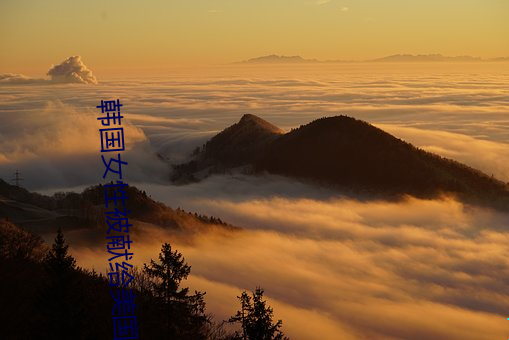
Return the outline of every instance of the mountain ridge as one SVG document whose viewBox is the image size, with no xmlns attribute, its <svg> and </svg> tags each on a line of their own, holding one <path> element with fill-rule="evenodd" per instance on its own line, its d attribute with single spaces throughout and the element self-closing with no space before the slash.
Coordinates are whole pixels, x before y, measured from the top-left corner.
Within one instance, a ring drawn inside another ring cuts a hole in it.
<svg viewBox="0 0 509 340">
<path fill-rule="evenodd" d="M 17 186 L 11 185 L 0 179 L 0 217 L 39 235 L 51 234 L 59 227 L 68 230 L 92 230 L 98 228 L 107 228 L 104 211 L 105 188 L 102 184 L 91 186 L 79 193 L 71 192 L 60 192 L 50 196 L 42 195 Z M 129 186 L 125 189 L 129 198 L 126 202 L 127 209 L 130 210 L 129 219 L 134 225 L 135 233 L 137 228 L 136 224 L 148 224 L 177 231 L 197 231 L 214 226 L 218 226 L 228 230 L 234 230 L 239 229 L 215 217 L 201 215 L 185 211 L 181 208 L 173 209 L 160 202 L 154 200 L 142 191 L 133 186 Z"/>
<path fill-rule="evenodd" d="M 234 124 L 215 136 L 196 154 L 194 159 L 189 163 L 176 166 L 173 175 L 174 181 L 184 183 L 201 179 L 215 173 L 225 173 L 238 170 L 248 174 L 275 174 L 334 187 L 342 191 L 366 194 L 375 197 L 399 197 L 406 195 L 428 198 L 451 194 L 457 196 L 465 201 L 506 209 L 509 202 L 509 191 L 506 184 L 464 164 L 431 153 L 418 148 L 366 122 L 342 115 L 343 116 L 324 117 L 283 134 L 273 134 L 271 138 L 260 141 L 245 131 L 238 129 L 239 123 Z M 221 140 L 217 147 L 228 146 L 228 152 L 218 153 L 211 147 L 219 135 Z M 228 139 L 232 134 L 238 138 L 238 134 L 245 135 L 241 139 L 249 144 L 236 149 L 236 139 Z"/>
</svg>

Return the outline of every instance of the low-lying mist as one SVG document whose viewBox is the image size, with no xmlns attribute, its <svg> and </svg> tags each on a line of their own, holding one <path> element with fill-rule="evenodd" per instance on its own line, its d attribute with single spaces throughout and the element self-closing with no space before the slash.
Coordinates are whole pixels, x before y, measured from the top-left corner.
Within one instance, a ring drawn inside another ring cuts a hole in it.
<svg viewBox="0 0 509 340">
<path fill-rule="evenodd" d="M 505 313 L 509 300 L 509 263 L 507 252 L 509 214 L 464 205 L 453 198 L 425 200 L 409 197 L 400 202 L 360 201 L 338 197 L 325 190 L 312 189 L 305 184 L 269 177 L 265 187 L 255 180 L 251 183 L 247 178 L 213 177 L 203 182 L 189 186 L 151 189 L 163 201 L 178 201 L 187 209 L 217 216 L 244 229 L 240 231 L 211 230 L 186 234 L 173 232 L 146 225 L 141 228 L 134 241 L 136 262 L 140 265 L 157 256 L 162 243 L 168 241 L 181 252 L 192 267 L 189 285 L 192 289 L 205 290 L 208 309 L 219 320 L 228 319 L 238 307 L 235 297 L 244 289 L 264 288 L 277 317 L 283 319 L 285 333 L 296 339 L 346 339 L 491 339 L 506 336 Z M 72 251 L 81 265 L 103 269 L 107 261 L 104 247 L 73 247 Z"/>
</svg>

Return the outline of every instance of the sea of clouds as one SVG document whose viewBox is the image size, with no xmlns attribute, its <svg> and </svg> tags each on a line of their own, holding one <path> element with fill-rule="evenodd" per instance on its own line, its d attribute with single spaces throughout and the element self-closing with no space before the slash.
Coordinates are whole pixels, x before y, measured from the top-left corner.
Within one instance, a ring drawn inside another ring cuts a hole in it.
<svg viewBox="0 0 509 340">
<path fill-rule="evenodd" d="M 275 177 L 250 179 L 243 176 L 226 177 L 218 176 L 198 184 L 168 188 L 158 184 L 145 187 L 154 197 L 190 210 L 217 216 L 245 229 L 237 232 L 206 231 L 184 234 L 147 226 L 135 236 L 135 263 L 139 266 L 156 257 L 163 242 L 169 242 L 183 254 L 192 267 L 192 275 L 185 285 L 206 292 L 207 307 L 217 321 L 229 319 L 239 307 L 235 298 L 243 290 L 254 290 L 258 285 L 264 288 L 277 318 L 284 319 L 284 333 L 295 339 L 495 339 L 507 334 L 506 313 L 509 302 L 509 263 L 507 250 L 509 215 L 463 204 L 451 198 L 424 200 L 409 197 L 401 202 L 372 201 L 362 202 L 336 196 L 330 191 Z M 105 257 L 102 247 L 80 246 L 71 249 L 81 265 L 98 269 L 104 268 Z M 71 244 L 81 236 L 70 234 Z"/>
<path fill-rule="evenodd" d="M 171 163 L 183 162 L 194 147 L 199 146 L 216 133 L 239 120 L 243 113 L 256 114 L 287 130 L 309 122 L 317 117 L 345 114 L 367 121 L 399 137 L 425 149 L 466 163 L 505 181 L 509 181 L 508 165 L 509 157 L 508 73 L 500 72 L 506 64 L 489 64 L 439 67 L 408 65 L 399 66 L 373 65 L 288 66 L 256 68 L 237 66 L 222 66 L 209 70 L 189 70 L 158 77 L 101 79 L 96 85 L 73 81 L 75 73 L 88 80 L 91 73 L 78 56 L 51 68 L 49 73 L 54 73 L 58 79 L 72 79 L 67 84 L 57 80 L 26 84 L 0 82 L 0 176 L 7 179 L 17 166 L 27 173 L 26 187 L 44 189 L 58 186 L 65 187 L 93 183 L 102 164 L 101 160 L 84 174 L 78 173 L 72 162 L 66 162 L 67 155 L 75 161 L 86 159 L 87 163 L 95 164 L 88 156 L 98 155 L 98 122 L 92 118 L 98 116 L 100 100 L 120 99 L 124 105 L 125 124 L 133 129 L 125 132 L 137 154 L 130 155 L 132 164 L 141 168 L 130 172 L 136 179 L 167 179 L 168 165 L 148 160 L 147 146 Z M 32 162 L 29 158 L 42 152 L 46 154 Z M 80 62 L 80 66 L 73 69 L 71 60 Z M 29 172 L 39 167 L 34 176 Z M 138 173 L 149 173 L 144 178 Z"/>
<path fill-rule="evenodd" d="M 509 97 L 507 64 L 455 65 L 386 65 L 354 64 L 318 66 L 221 66 L 205 70 L 181 70 L 159 77 L 122 77 L 79 82 L 65 64 L 52 68 L 54 80 L 32 81 L 0 80 L 0 177 L 8 181 L 16 169 L 21 170 L 26 188 L 49 192 L 99 183 L 105 168 L 100 157 L 99 110 L 100 100 L 121 99 L 127 148 L 121 159 L 130 162 L 124 172 L 126 182 L 135 184 L 169 205 L 216 216 L 245 229 L 235 233 L 206 232 L 186 237 L 150 227 L 135 241 L 138 265 L 156 257 L 162 242 L 170 240 L 192 265 L 191 287 L 207 291 L 208 309 L 221 321 L 236 312 L 235 296 L 242 290 L 263 286 L 277 317 L 284 320 L 284 332 L 296 339 L 491 339 L 507 337 L 507 312 L 509 304 L 508 214 L 464 205 L 451 198 L 420 200 L 409 197 L 402 202 L 356 201 L 329 190 L 275 176 L 214 176 L 202 182 L 183 186 L 172 186 L 168 181 L 172 164 L 184 161 L 190 152 L 225 127 L 238 121 L 244 113 L 256 114 L 287 130 L 319 117 L 345 114 L 367 121 L 422 148 L 463 162 L 509 182 Z M 71 247 L 81 265 L 103 269 L 106 260 L 102 247 Z M 91 73 L 76 73 L 83 79 L 90 79 Z"/>
</svg>

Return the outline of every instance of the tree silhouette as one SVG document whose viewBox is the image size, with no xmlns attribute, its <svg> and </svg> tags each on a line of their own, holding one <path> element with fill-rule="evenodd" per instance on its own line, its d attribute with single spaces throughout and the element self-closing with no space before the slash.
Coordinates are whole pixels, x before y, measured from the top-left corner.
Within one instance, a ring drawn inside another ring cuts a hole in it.
<svg viewBox="0 0 509 340">
<path fill-rule="evenodd" d="M 208 322 L 208 318 L 204 315 L 205 305 L 203 298 L 205 293 L 195 291 L 194 295 L 189 295 L 189 288 L 181 288 L 180 283 L 187 278 L 190 272 L 191 268 L 185 261 L 181 253 L 172 250 L 170 243 L 163 243 L 158 262 L 151 260 L 149 265 L 144 264 L 144 272 L 151 278 L 150 287 L 150 293 L 160 301 L 159 308 L 166 316 L 165 322 L 166 336 L 172 339 L 200 339 L 204 338 L 204 329 Z"/>
<path fill-rule="evenodd" d="M 46 254 L 45 262 L 49 270 L 54 272 L 54 274 L 61 275 L 69 274 L 76 269 L 76 261 L 68 252 L 69 245 L 67 245 L 61 228 L 57 229 L 57 235 L 55 238 L 54 243 L 51 250 Z"/>
<path fill-rule="evenodd" d="M 76 268 L 76 260 L 68 252 L 68 248 L 62 231 L 59 227 L 51 250 L 46 255 L 43 263 L 48 275 L 48 280 L 42 291 L 38 303 L 38 307 L 48 320 L 43 329 L 46 337 L 53 339 L 67 339 L 74 334 L 82 329 L 83 319 L 83 312 L 82 308 L 83 302 L 81 292 L 78 272 Z"/>
<path fill-rule="evenodd" d="M 242 335 L 238 331 L 234 338 L 236 339 L 251 340 L 280 340 L 287 339 L 280 329 L 282 326 L 282 321 L 280 320 L 273 324 L 273 310 L 267 303 L 263 296 L 264 291 L 260 288 L 257 288 L 253 293 L 251 297 L 245 290 L 238 298 L 241 304 L 241 309 L 236 312 L 235 316 L 231 317 L 227 322 L 234 323 L 240 323 L 242 328 Z"/>
</svg>

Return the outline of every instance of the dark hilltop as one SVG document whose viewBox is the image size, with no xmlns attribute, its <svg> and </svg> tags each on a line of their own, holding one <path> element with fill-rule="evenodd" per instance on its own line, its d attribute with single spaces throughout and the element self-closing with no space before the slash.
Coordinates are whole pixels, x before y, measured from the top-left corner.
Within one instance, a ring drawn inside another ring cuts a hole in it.
<svg viewBox="0 0 509 340">
<path fill-rule="evenodd" d="M 473 203 L 505 210 L 509 201 L 509 190 L 507 184 L 466 165 L 420 149 L 366 122 L 346 116 L 338 116 L 321 118 L 286 133 L 272 124 L 257 116 L 248 114 L 243 116 L 239 122 L 227 128 L 212 138 L 200 148 L 196 150 L 191 161 L 175 166 L 172 178 L 174 182 L 181 183 L 200 180 L 212 174 L 218 174 L 236 171 L 254 175 L 266 173 L 275 174 L 336 188 L 343 193 L 369 197 L 390 199 L 409 195 L 422 198 L 432 198 L 444 195 L 452 195 L 468 203 Z"/>
</svg>

